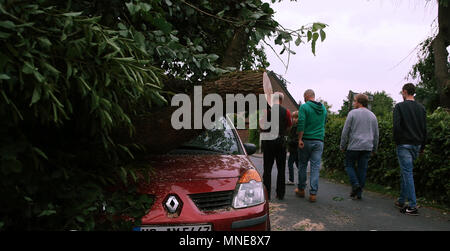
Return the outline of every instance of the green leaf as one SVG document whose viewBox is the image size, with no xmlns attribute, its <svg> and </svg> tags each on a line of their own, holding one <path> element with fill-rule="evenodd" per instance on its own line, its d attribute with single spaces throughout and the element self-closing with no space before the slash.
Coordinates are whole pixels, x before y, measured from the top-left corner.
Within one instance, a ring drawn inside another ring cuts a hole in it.
<svg viewBox="0 0 450 251">
<path fill-rule="evenodd" d="M 119 24 L 118 22 L 118 28 L 122 30 L 127 30 L 127 28 L 124 24 L 120 22 Z"/>
<path fill-rule="evenodd" d="M 41 91 L 42 91 L 40 87 L 39 86 L 35 86 L 32 97 L 32 99 L 29 106 L 31 106 L 35 103 L 39 101 L 41 97 Z"/>
<path fill-rule="evenodd" d="M 46 78 L 36 70 L 34 71 L 33 72 L 34 77 L 38 80 L 38 82 L 42 83 L 44 82 Z"/>
<path fill-rule="evenodd" d="M 343 201 L 344 199 L 344 198 L 339 196 L 336 196 L 332 198 L 334 199 L 332 200 L 337 201 Z"/>
<path fill-rule="evenodd" d="M 38 216 L 39 217 L 45 216 L 49 216 L 55 214 L 56 214 L 56 210 L 45 210 L 41 212 Z"/>
<path fill-rule="evenodd" d="M 220 17 L 223 17 L 224 15 L 225 10 L 220 11 L 219 13 L 215 14 Z"/>
<path fill-rule="evenodd" d="M 104 110 L 102 110 L 102 112 L 110 124 L 113 124 L 113 121 L 108 111 Z"/>
<path fill-rule="evenodd" d="M 74 17 L 79 16 L 83 13 L 81 12 L 71 12 L 62 14 L 63 16 L 70 17 Z"/>
<path fill-rule="evenodd" d="M 13 22 L 9 21 L 0 21 L 0 27 L 8 29 L 14 29 L 16 26 Z"/>
<path fill-rule="evenodd" d="M 295 45 L 298 46 L 299 46 L 302 41 L 300 36 L 299 35 L 295 41 Z"/>
<path fill-rule="evenodd" d="M 257 12 L 252 13 L 250 17 L 254 19 L 259 19 L 261 17 L 266 15 L 267 14 L 261 11 L 259 11 Z"/>
<path fill-rule="evenodd" d="M 35 152 L 47 160 L 48 160 L 48 158 L 44 152 L 38 148 L 36 147 L 32 147 L 33 151 Z"/>
<path fill-rule="evenodd" d="M 39 42 L 40 42 L 42 46 L 47 47 L 53 46 L 52 45 L 52 44 L 48 39 L 47 37 L 39 37 L 37 38 Z"/>
<path fill-rule="evenodd" d="M 158 17 L 153 20 L 153 24 L 166 34 L 170 34 L 170 33 L 172 30 L 172 25 L 163 18 L 159 17 Z"/>
<path fill-rule="evenodd" d="M 214 54 L 210 54 L 206 57 L 212 62 L 216 61 L 219 57 L 218 55 Z"/>
<path fill-rule="evenodd" d="M 35 67 L 30 63 L 27 61 L 25 61 L 23 66 L 22 68 L 22 72 L 26 74 L 30 74 L 34 72 L 35 71 L 36 71 Z"/>
<path fill-rule="evenodd" d="M 117 145 L 124 151 L 133 159 L 134 159 L 134 155 L 130 152 L 129 148 L 123 145 L 119 144 Z"/>
<path fill-rule="evenodd" d="M 63 103 L 62 105 L 61 102 L 57 99 L 59 98 L 55 98 L 57 97 L 53 94 L 53 91 L 50 91 L 49 93 L 52 98 L 57 104 L 59 107 L 64 107 Z"/>
<path fill-rule="evenodd" d="M 90 91 L 91 91 L 91 87 L 88 85 L 84 79 L 85 78 L 80 77 L 79 79 L 82 84 Z"/>
<path fill-rule="evenodd" d="M 13 34 L 2 32 L 0 32 L 0 37 L 1 39 L 5 39 L 11 36 Z"/>
<path fill-rule="evenodd" d="M 80 216 L 76 216 L 75 219 L 81 223 L 84 223 L 85 221 L 85 219 L 84 218 Z"/>
<path fill-rule="evenodd" d="M 122 181 L 126 184 L 127 182 L 127 178 L 126 180 L 127 176 L 127 171 L 122 167 L 120 167 L 120 175 L 122 179 Z"/>
<path fill-rule="evenodd" d="M 147 83 L 144 84 L 147 86 L 149 86 L 156 89 L 161 90 L 161 87 L 158 86 L 153 84 Z"/>
<path fill-rule="evenodd" d="M 326 33 L 322 30 L 320 30 L 320 35 L 322 43 L 324 41 L 326 37 Z"/>
<path fill-rule="evenodd" d="M 89 23 L 93 24 L 94 23 L 98 23 L 101 19 L 103 17 L 99 16 L 93 16 L 95 17 L 87 18 L 81 18 L 75 19 L 76 22 L 85 23 Z"/>
<path fill-rule="evenodd" d="M 44 61 L 43 66 L 46 68 L 51 72 L 56 75 L 60 75 L 58 74 L 62 73 L 51 65 L 45 62 Z"/>
<path fill-rule="evenodd" d="M 313 32 L 309 31 L 307 33 L 307 37 L 308 43 L 312 38 L 312 33 Z"/>
<path fill-rule="evenodd" d="M 8 80 L 11 78 L 6 74 L 0 74 L 0 80 Z"/>
<path fill-rule="evenodd" d="M 319 39 L 319 34 L 317 33 L 313 33 L 313 38 L 312 36 L 313 41 L 317 41 L 318 37 Z"/>
<path fill-rule="evenodd" d="M 314 23 L 312 29 L 313 32 L 316 32 L 314 31 L 320 30 L 326 27 L 326 25 L 322 23 Z"/>
<path fill-rule="evenodd" d="M 134 16 L 140 9 L 140 7 L 136 4 L 135 4 L 132 2 L 128 3 L 125 3 L 126 6 L 131 15 Z"/>
</svg>

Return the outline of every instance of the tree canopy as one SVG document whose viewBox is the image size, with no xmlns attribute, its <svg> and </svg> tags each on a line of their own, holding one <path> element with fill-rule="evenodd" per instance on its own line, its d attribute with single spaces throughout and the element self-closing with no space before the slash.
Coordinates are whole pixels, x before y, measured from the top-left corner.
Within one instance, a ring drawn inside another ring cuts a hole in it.
<svg viewBox="0 0 450 251">
<path fill-rule="evenodd" d="M 314 53 L 316 40 L 325 38 L 325 24 L 315 23 L 292 30 L 284 29 L 273 18 L 274 12 L 270 5 L 259 0 L 228 0 L 220 1 L 198 0 L 96 0 L 92 1 L 76 0 L 68 1 L 46 0 L 0 0 L 0 195 L 7 203 L 0 208 L 0 229 L 59 229 L 130 229 L 148 210 L 152 198 L 136 193 L 137 171 L 150 167 L 132 163 L 136 152 L 144 150 L 137 143 L 121 144 L 116 137 L 118 131 L 125 131 L 131 136 L 135 131 L 135 118 L 150 110 L 157 110 L 167 105 L 173 91 L 167 88 L 170 77 L 198 84 L 232 70 L 255 69 L 268 66 L 263 47 L 258 46 L 271 37 L 290 54 L 290 43 L 298 44 L 310 42 Z M 136 222 L 114 220 L 116 215 L 124 215 L 136 219 Z M 99 223 L 98 215 L 105 215 Z M 112 191 L 110 187 L 123 187 Z"/>
<path fill-rule="evenodd" d="M 416 100 L 420 102 L 426 107 L 427 111 L 432 112 L 439 106 L 439 96 L 436 79 L 435 72 L 435 62 L 433 50 L 431 44 L 434 38 L 430 37 L 423 41 L 420 45 L 420 50 L 418 54 L 419 60 L 413 67 L 407 76 L 417 81 L 416 90 L 416 94 L 415 96 Z"/>
<path fill-rule="evenodd" d="M 373 101 L 369 101 L 370 108 L 373 113 L 378 117 L 391 117 L 394 105 L 394 100 L 384 91 L 372 93 L 367 91 L 363 93 L 367 95 L 373 97 Z M 350 97 L 347 97 L 344 101 L 339 112 L 339 116 L 344 117 L 349 113 L 352 108 L 353 100 L 349 100 Z"/>
</svg>

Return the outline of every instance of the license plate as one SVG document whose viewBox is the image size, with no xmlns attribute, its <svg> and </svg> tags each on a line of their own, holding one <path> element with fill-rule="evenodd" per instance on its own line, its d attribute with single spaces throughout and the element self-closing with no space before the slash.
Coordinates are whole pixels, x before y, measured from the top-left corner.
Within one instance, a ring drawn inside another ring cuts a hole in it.
<svg viewBox="0 0 450 251">
<path fill-rule="evenodd" d="M 132 230 L 137 231 L 212 231 L 212 226 L 208 224 L 203 224 L 199 225 L 177 225 L 157 226 L 146 226 L 136 227 Z"/>
</svg>

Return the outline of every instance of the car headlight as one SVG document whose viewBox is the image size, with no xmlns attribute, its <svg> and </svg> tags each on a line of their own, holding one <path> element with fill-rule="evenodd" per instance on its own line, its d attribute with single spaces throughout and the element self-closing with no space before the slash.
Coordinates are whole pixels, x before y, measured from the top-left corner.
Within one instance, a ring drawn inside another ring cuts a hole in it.
<svg viewBox="0 0 450 251">
<path fill-rule="evenodd" d="M 257 205 L 262 203 L 265 201 L 264 188 L 261 178 L 256 170 L 250 169 L 242 176 L 238 183 L 235 195 L 234 195 L 232 207 L 236 208 L 243 208 Z"/>
</svg>

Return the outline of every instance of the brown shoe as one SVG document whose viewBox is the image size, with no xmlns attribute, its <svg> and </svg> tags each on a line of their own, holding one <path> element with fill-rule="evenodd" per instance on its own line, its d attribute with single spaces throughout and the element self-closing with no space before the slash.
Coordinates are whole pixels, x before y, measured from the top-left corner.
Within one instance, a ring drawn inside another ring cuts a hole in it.
<svg viewBox="0 0 450 251">
<path fill-rule="evenodd" d="M 302 198 L 306 197 L 305 196 L 305 192 L 304 189 L 300 189 L 296 188 L 295 191 L 296 196 Z"/>
<path fill-rule="evenodd" d="M 310 194 L 309 201 L 312 202 L 316 202 L 316 195 Z"/>
</svg>

